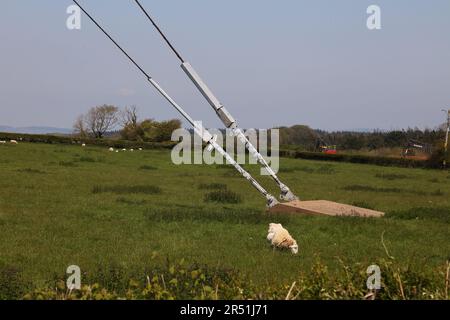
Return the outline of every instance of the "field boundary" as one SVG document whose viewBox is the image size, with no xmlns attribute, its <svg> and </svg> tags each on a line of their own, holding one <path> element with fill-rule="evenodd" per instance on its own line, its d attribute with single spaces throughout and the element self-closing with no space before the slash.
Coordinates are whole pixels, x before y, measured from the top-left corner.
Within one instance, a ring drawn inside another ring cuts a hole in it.
<svg viewBox="0 0 450 320">
<path fill-rule="evenodd" d="M 70 145 L 83 144 L 108 147 L 121 148 L 136 148 L 141 147 L 147 149 L 170 149 L 177 143 L 171 142 L 145 142 L 109 139 L 93 139 L 89 138 L 83 139 L 78 137 L 68 136 L 60 136 L 44 134 L 39 135 L 33 134 L 9 133 L 0 132 L 0 140 L 15 140 L 25 142 L 34 143 L 57 144 L 66 144 Z"/>
<path fill-rule="evenodd" d="M 315 152 L 286 150 L 279 150 L 280 157 L 299 159 L 323 161 L 346 162 L 360 164 L 368 164 L 382 166 L 390 166 L 410 168 L 419 168 L 438 169 L 440 168 L 428 160 L 419 160 L 402 158 L 384 157 L 360 155 L 340 154 L 327 154 Z"/>
</svg>

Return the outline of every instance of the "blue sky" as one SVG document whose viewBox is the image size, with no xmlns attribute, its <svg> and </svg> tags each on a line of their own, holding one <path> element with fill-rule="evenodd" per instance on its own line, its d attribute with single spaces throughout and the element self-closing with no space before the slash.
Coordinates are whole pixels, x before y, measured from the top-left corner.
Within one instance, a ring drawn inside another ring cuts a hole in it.
<svg viewBox="0 0 450 320">
<path fill-rule="evenodd" d="M 141 0 L 182 54 L 197 70 L 242 126 L 260 128 L 284 125 L 307 124 L 315 128 L 334 130 L 365 128 L 435 127 L 444 121 L 441 109 L 450 105 L 450 0 L 421 1 L 413 0 L 328 0 L 284 0 L 280 1 L 252 0 L 203 1 L 199 0 Z M 107 103 L 120 106 L 137 105 L 143 118 L 165 119 L 180 117 L 147 83 L 100 32 L 83 16 L 80 31 L 69 31 L 66 27 L 66 9 L 72 2 L 68 0 L 3 0 L 0 15 L 0 124 L 15 126 L 41 125 L 70 128 L 76 117 L 93 106 Z M 145 68 L 195 119 L 203 120 L 208 127 L 222 127 L 213 112 L 180 69 L 179 63 L 131 0 L 79 0 L 83 4 Z M 372 4 L 380 5 L 382 14 L 382 30 L 370 31 L 366 28 L 366 8 Z"/>
</svg>

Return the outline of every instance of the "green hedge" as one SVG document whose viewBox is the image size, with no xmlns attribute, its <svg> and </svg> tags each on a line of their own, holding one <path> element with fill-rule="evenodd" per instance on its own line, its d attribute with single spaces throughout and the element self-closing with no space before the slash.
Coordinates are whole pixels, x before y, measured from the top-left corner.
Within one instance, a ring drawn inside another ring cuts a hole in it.
<svg viewBox="0 0 450 320">
<path fill-rule="evenodd" d="M 0 140 L 14 140 L 33 143 L 62 144 L 80 144 L 84 143 L 88 145 L 92 145 L 117 148 L 137 148 L 141 147 L 147 149 L 171 148 L 176 144 L 172 141 L 158 143 L 154 142 L 141 142 L 110 139 L 81 139 L 76 137 L 66 136 L 44 135 L 12 133 L 4 133 L 0 132 Z"/>
<path fill-rule="evenodd" d="M 403 158 L 381 157 L 369 156 L 361 155 L 339 154 L 329 154 L 312 152 L 302 151 L 284 150 L 280 150 L 280 156 L 283 157 L 295 158 L 312 160 L 344 162 L 364 164 L 370 164 L 384 166 L 393 166 L 415 168 L 435 168 L 436 166 L 431 161 L 418 160 Z"/>
</svg>

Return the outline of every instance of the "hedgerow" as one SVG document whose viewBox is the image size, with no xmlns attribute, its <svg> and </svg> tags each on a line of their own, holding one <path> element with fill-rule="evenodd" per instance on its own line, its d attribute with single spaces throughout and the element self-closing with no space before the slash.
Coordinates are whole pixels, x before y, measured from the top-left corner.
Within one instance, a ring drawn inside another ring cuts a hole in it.
<svg viewBox="0 0 450 320">
<path fill-rule="evenodd" d="M 16 140 L 24 142 L 54 144 L 83 144 L 107 147 L 120 148 L 137 148 L 141 147 L 147 149 L 168 149 L 172 148 L 175 144 L 174 142 L 140 142 L 123 140 L 109 139 L 91 139 L 89 138 L 83 139 L 70 136 L 41 135 L 12 133 L 0 133 L 0 140 Z"/>
<path fill-rule="evenodd" d="M 431 168 L 436 169 L 441 168 L 443 162 L 437 160 L 433 157 L 428 160 L 420 160 L 404 158 L 374 156 L 347 154 L 329 154 L 303 151 L 285 150 L 280 150 L 279 155 L 282 157 L 302 159 L 311 160 L 326 161 L 345 162 L 361 164 L 369 164 L 383 166 L 391 166 L 413 168 Z"/>
</svg>

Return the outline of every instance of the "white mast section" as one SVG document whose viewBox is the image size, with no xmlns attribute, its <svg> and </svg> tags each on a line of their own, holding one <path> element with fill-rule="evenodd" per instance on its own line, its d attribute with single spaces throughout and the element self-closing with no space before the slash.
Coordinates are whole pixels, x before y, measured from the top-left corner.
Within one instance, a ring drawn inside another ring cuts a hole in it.
<svg viewBox="0 0 450 320">
<path fill-rule="evenodd" d="M 278 203 L 275 197 L 270 194 L 246 171 L 215 141 L 215 137 L 208 132 L 203 126 L 196 122 L 185 112 L 181 106 L 177 104 L 161 86 L 129 55 L 110 35 L 76 0 L 72 0 L 88 17 L 116 46 L 141 72 L 155 89 L 194 127 L 195 134 L 196 132 L 208 146 L 208 148 L 213 148 L 218 152 L 245 178 L 266 198 L 268 207 L 272 207 Z"/>
<path fill-rule="evenodd" d="M 264 158 L 252 144 L 244 134 L 241 129 L 239 129 L 235 120 L 232 116 L 216 97 L 189 63 L 184 60 L 180 54 L 171 43 L 156 23 L 138 0 L 134 0 L 139 7 L 161 36 L 182 63 L 181 67 L 198 89 L 212 107 L 225 126 L 227 128 L 231 129 L 233 133 L 249 152 L 266 170 L 280 188 L 281 192 L 280 198 L 283 200 L 292 201 L 298 199 L 285 184 L 284 185 Z"/>
</svg>

